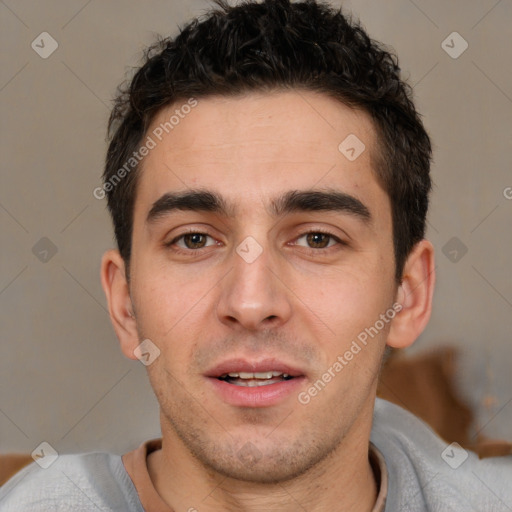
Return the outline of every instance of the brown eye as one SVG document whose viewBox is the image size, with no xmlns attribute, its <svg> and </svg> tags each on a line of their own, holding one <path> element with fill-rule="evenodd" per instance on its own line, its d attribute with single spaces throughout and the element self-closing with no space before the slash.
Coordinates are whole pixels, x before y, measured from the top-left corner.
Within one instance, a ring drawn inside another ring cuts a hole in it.
<svg viewBox="0 0 512 512">
<path fill-rule="evenodd" d="M 206 233 L 194 232 L 189 232 L 178 236 L 169 242 L 165 244 L 167 247 L 172 248 L 172 246 L 176 246 L 175 250 L 178 252 L 185 250 L 190 250 L 192 251 L 199 250 L 214 244 L 207 245 L 206 242 L 209 237 L 212 241 L 214 239 Z"/>
<path fill-rule="evenodd" d="M 317 248 L 326 248 L 331 237 L 328 235 L 324 233 L 310 233 L 308 234 L 307 235 L 307 241 L 310 246 Z"/>
<path fill-rule="evenodd" d="M 207 235 L 199 233 L 193 233 L 191 234 L 187 234 L 182 237 L 186 247 L 190 249 L 195 249 L 204 247 L 204 244 L 206 240 Z M 202 241 L 201 243 L 201 239 L 203 239 Z"/>
<path fill-rule="evenodd" d="M 302 244 L 297 244 L 310 249 L 316 249 L 320 250 L 329 248 L 337 243 L 342 245 L 344 244 L 339 238 L 334 235 L 330 233 L 325 233 L 321 231 L 314 231 L 303 234 L 296 240 L 306 239 L 306 245 Z"/>
</svg>

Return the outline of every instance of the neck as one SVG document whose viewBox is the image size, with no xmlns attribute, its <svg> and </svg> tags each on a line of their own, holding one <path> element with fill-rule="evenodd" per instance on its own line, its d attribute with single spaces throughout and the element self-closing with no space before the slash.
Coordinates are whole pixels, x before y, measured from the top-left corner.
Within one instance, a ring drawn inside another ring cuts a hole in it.
<svg viewBox="0 0 512 512">
<path fill-rule="evenodd" d="M 368 455 L 373 407 L 360 414 L 340 445 L 326 458 L 303 474 L 287 481 L 273 484 L 248 482 L 226 477 L 204 466 L 192 456 L 162 417 L 162 449 L 152 453 L 148 458 L 149 473 L 156 490 L 172 510 L 198 510 L 202 512 L 225 511 L 251 512 L 265 510 L 279 510 L 285 512 L 295 512 L 301 509 L 316 512 L 339 510 L 355 512 L 370 512 L 375 504 L 378 491 Z"/>
</svg>

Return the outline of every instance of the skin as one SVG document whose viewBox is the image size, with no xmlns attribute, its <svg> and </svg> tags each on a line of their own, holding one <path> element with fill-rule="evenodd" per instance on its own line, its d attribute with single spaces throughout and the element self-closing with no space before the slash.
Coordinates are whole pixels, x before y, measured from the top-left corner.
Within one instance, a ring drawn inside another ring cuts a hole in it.
<svg viewBox="0 0 512 512">
<path fill-rule="evenodd" d="M 102 282 L 109 304 L 111 318 L 124 355 L 135 360 L 134 351 L 141 341 L 149 338 L 162 353 L 146 370 L 160 405 L 162 449 L 148 456 L 149 472 L 158 494 L 175 510 L 297 511 L 301 506 L 310 511 L 338 510 L 371 511 L 378 491 L 367 455 L 378 375 L 385 346 L 407 347 L 421 334 L 430 317 L 434 278 L 433 246 L 425 239 L 416 245 L 407 260 L 401 287 L 395 283 L 390 201 L 373 172 L 376 138 L 370 117 L 321 94 L 302 91 L 205 98 L 144 158 L 134 210 L 133 245 L 129 285 L 120 253 L 114 250 L 105 253 L 102 263 Z M 359 333 L 372 326 L 397 301 L 404 308 L 306 405 L 300 403 L 295 392 L 271 407 L 238 407 L 225 403 L 206 381 L 204 374 L 219 362 L 234 356 L 256 361 L 270 356 L 301 369 L 305 376 L 299 391 L 307 391 L 352 343 Z M 287 191 L 335 189 L 357 198 L 370 210 L 371 223 L 344 211 L 299 211 L 274 218 L 266 207 L 271 199 Z M 237 215 L 224 217 L 212 212 L 177 211 L 150 222 L 145 221 L 152 206 L 165 192 L 185 191 L 199 187 L 214 190 L 232 203 Z M 355 134 L 367 148 L 355 161 L 349 161 L 337 147 L 350 134 Z M 262 247 L 262 253 L 250 264 L 235 251 L 249 235 Z M 209 236 L 177 241 L 173 246 L 164 246 L 189 228 Z M 327 237 L 310 241 L 306 233 L 325 229 L 346 244 Z M 170 117 L 178 104 L 161 111 L 147 133 Z"/>
</svg>

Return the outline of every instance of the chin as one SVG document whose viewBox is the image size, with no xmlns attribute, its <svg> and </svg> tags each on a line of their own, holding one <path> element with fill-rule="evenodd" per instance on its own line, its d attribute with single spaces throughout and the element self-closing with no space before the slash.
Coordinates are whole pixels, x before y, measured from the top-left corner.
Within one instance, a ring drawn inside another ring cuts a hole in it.
<svg viewBox="0 0 512 512">
<path fill-rule="evenodd" d="M 206 465 L 221 475 L 231 479 L 254 484 L 280 484 L 293 479 L 307 472 L 310 467 L 297 467 L 284 462 L 278 463 L 264 456 L 259 462 L 240 462 L 232 459 L 231 461 L 201 461 Z M 302 461 L 302 466 L 304 465 L 304 461 Z"/>
<path fill-rule="evenodd" d="M 306 473 L 330 455 L 333 450 L 333 446 L 321 445 L 312 438 L 292 441 L 290 438 L 286 439 L 280 438 L 271 441 L 267 438 L 252 442 L 230 437 L 223 442 L 218 439 L 204 442 L 199 445 L 193 442 L 186 443 L 197 460 L 204 466 L 227 478 L 250 483 L 263 484 L 279 484 L 296 478 Z"/>
</svg>

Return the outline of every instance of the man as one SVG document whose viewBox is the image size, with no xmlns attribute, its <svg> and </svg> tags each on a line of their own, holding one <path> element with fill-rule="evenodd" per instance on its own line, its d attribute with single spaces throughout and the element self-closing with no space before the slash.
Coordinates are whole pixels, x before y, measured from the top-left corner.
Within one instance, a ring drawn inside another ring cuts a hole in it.
<svg viewBox="0 0 512 512">
<path fill-rule="evenodd" d="M 108 150 L 103 186 L 94 193 L 107 196 L 118 246 L 103 257 L 101 276 L 112 321 L 125 356 L 143 361 L 160 406 L 162 439 L 151 440 L 122 457 L 101 453 L 62 456 L 46 471 L 33 464 L 14 477 L 0 492 L 4 510 L 262 511 L 335 511 L 508 510 L 512 503 L 510 458 L 478 460 L 476 456 L 447 445 L 411 414 L 374 396 L 386 347 L 404 348 L 412 344 L 429 321 L 434 283 L 434 250 L 424 236 L 429 189 L 430 142 L 412 103 L 408 86 L 400 80 L 396 59 L 326 3 L 268 0 L 263 3 L 248 2 L 232 7 L 218 0 L 220 8 L 186 26 L 177 37 L 154 45 L 127 90 L 119 94 L 110 122 L 111 143 Z"/>
</svg>

